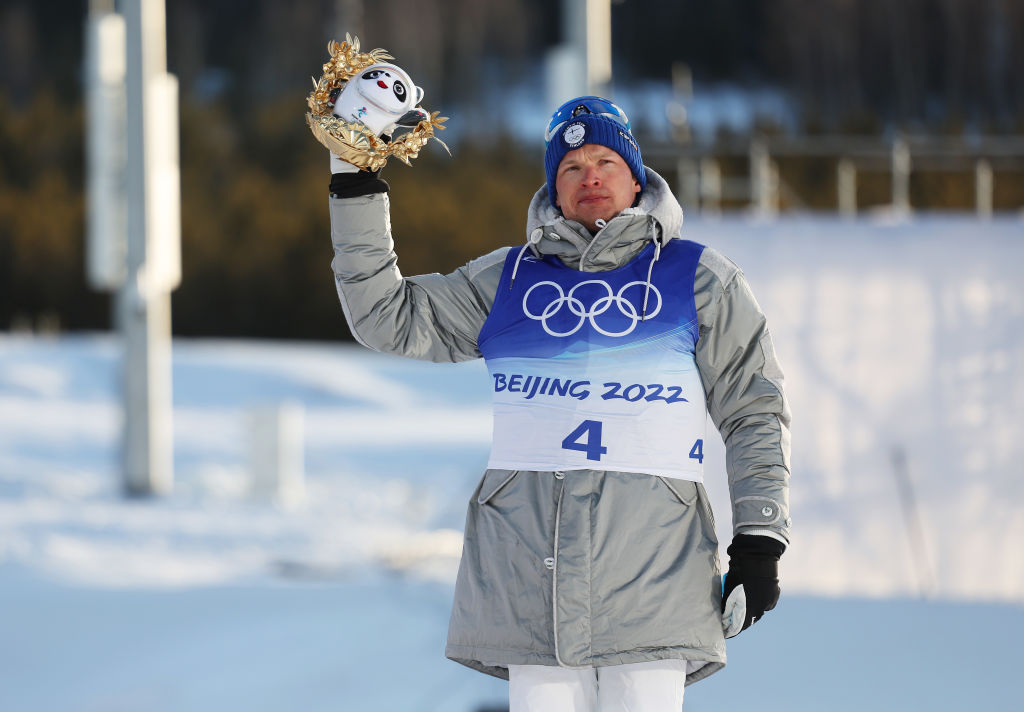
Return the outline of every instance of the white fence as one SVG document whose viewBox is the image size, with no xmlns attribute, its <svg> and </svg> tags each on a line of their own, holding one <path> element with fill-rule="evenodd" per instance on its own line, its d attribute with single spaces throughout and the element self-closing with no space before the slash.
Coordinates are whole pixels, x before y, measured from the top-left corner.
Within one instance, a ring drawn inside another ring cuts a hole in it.
<svg viewBox="0 0 1024 712">
<path fill-rule="evenodd" d="M 861 206 L 858 200 L 858 178 L 864 172 L 888 172 L 891 177 L 891 210 L 899 216 L 912 212 L 910 182 L 913 171 L 943 171 L 973 174 L 975 214 L 983 220 L 992 217 L 997 173 L 1024 173 L 1024 137 L 978 137 L 972 140 L 896 135 L 889 140 L 849 136 L 813 136 L 795 137 L 757 136 L 751 139 L 702 144 L 657 143 L 644 145 L 644 156 L 650 165 L 677 175 L 677 194 L 684 208 L 692 213 L 717 214 L 725 203 L 742 203 L 758 214 L 769 217 L 777 214 L 783 201 L 798 208 L 805 207 L 797 191 L 780 177 L 778 158 L 813 158 L 833 161 L 836 178 L 835 210 L 845 216 L 854 216 Z M 746 175 L 725 177 L 722 167 L 722 159 L 745 158 L 748 167 Z"/>
</svg>

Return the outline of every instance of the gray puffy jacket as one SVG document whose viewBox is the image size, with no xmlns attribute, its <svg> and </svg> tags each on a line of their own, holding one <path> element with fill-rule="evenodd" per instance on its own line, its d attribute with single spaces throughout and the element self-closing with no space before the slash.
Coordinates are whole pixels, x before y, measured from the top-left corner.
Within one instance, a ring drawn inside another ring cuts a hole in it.
<svg viewBox="0 0 1024 712">
<path fill-rule="evenodd" d="M 691 481 L 601 470 L 558 472 L 487 470 L 470 500 L 446 652 L 450 659 L 506 679 L 509 663 L 594 667 L 670 658 L 690 660 L 688 685 L 724 666 L 726 656 L 720 616 L 721 576 L 713 517 L 703 485 Z M 738 267 L 714 250 L 704 249 L 693 285 L 700 329 L 695 352 L 711 418 L 725 440 L 734 532 L 766 535 L 788 542 L 789 415 L 779 368 L 764 317 Z M 330 200 L 337 291 L 354 337 L 368 348 L 432 361 L 459 361 L 478 358 L 477 337 L 493 303 L 508 247 L 483 256 L 447 275 L 434 274 L 402 278 L 391 234 L 387 194 Z M 683 213 L 662 178 L 648 168 L 648 182 L 638 205 L 616 216 L 594 236 L 551 206 L 544 186 L 532 199 L 527 226 L 528 248 L 538 254 L 555 254 L 569 267 L 588 272 L 607 271 L 628 262 L 654 238 L 664 242 L 680 235 Z"/>
</svg>

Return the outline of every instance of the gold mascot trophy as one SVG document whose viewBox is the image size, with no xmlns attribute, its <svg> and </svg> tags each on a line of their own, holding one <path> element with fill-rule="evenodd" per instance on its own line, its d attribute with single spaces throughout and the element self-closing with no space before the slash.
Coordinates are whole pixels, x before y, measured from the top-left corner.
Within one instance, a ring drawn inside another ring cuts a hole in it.
<svg viewBox="0 0 1024 712">
<path fill-rule="evenodd" d="M 385 50 L 377 48 L 367 53 L 360 53 L 359 39 L 346 35 L 346 41 L 339 43 L 333 40 L 328 43 L 329 61 L 323 65 L 323 73 L 319 81 L 313 80 L 314 90 L 308 95 L 306 121 L 317 140 L 342 160 L 368 171 L 376 171 L 385 165 L 389 157 L 394 156 L 408 164 L 432 137 L 446 147 L 435 135 L 447 119 L 416 106 L 422 98 L 424 90 L 414 85 L 406 71 L 387 61 L 393 59 Z M 388 142 L 380 137 L 394 132 L 398 127 L 412 129 Z"/>
</svg>

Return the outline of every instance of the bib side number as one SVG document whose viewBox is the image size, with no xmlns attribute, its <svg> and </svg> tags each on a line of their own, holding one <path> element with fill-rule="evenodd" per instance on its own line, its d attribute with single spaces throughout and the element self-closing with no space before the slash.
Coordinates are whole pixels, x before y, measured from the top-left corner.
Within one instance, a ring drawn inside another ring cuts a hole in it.
<svg viewBox="0 0 1024 712">
<path fill-rule="evenodd" d="M 561 445 L 563 449 L 580 451 L 585 453 L 588 460 L 600 461 L 602 455 L 607 453 L 607 447 L 602 446 L 602 422 L 594 420 L 585 420 L 564 438 Z"/>
</svg>

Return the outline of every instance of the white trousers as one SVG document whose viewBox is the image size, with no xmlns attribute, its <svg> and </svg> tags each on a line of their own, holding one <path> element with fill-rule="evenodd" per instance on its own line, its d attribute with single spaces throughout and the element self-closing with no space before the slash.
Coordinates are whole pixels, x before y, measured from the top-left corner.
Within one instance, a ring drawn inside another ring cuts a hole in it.
<svg viewBox="0 0 1024 712">
<path fill-rule="evenodd" d="M 683 702 L 687 664 L 686 660 L 661 660 L 655 661 L 579 670 L 550 666 L 528 665 L 509 665 L 510 712 L 680 712 Z"/>
</svg>

